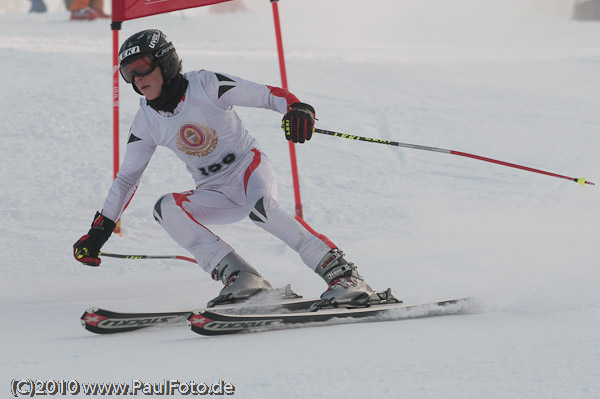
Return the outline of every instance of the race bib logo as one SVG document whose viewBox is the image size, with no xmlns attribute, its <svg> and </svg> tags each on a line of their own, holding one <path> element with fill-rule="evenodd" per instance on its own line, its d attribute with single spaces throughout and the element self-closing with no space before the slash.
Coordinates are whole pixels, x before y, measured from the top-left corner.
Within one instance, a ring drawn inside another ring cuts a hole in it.
<svg viewBox="0 0 600 399">
<path fill-rule="evenodd" d="M 204 157 L 213 152 L 218 143 L 218 137 L 215 129 L 202 125 L 188 123 L 180 126 L 177 138 L 177 148 L 181 151 L 189 155 Z"/>
</svg>

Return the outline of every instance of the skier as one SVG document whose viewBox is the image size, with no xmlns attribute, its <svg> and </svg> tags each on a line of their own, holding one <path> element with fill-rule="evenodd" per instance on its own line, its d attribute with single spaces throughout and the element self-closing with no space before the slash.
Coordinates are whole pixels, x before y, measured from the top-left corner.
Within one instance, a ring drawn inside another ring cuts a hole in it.
<svg viewBox="0 0 600 399">
<path fill-rule="evenodd" d="M 105 200 L 102 211 L 96 213 L 90 230 L 73 245 L 75 260 L 89 266 L 100 266 L 100 251 L 114 230 L 115 224 L 134 193 L 145 169 L 158 145 L 170 148 L 185 163 L 195 182 L 196 188 L 185 192 L 164 194 L 155 204 L 153 213 L 156 220 L 178 244 L 193 254 L 199 266 L 225 285 L 211 305 L 243 300 L 260 292 L 272 290 L 271 284 L 224 241 L 209 230 L 206 225 L 235 223 L 247 216 L 258 226 L 282 240 L 299 254 L 304 263 L 324 279 L 328 286 L 321 298 L 339 302 L 346 301 L 363 304 L 376 297 L 373 290 L 358 273 L 356 266 L 345 259 L 342 251 L 325 236 L 316 232 L 301 218 L 292 216 L 283 210 L 277 201 L 277 191 L 269 159 L 243 125 L 233 106 L 244 106 L 270 109 L 284 114 L 282 125 L 286 139 L 296 143 L 303 143 L 311 138 L 314 128 L 315 109 L 284 89 L 263 85 L 222 73 L 198 70 L 183 74 L 180 60 L 174 46 L 160 30 L 144 30 L 129 37 L 122 45 L 119 52 L 120 74 L 143 99 L 131 126 L 124 160 Z"/>
</svg>

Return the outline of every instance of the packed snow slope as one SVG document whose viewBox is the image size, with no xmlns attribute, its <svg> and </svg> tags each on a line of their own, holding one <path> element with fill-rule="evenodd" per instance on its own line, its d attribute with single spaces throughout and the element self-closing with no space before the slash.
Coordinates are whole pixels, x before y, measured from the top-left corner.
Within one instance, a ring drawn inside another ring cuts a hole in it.
<svg viewBox="0 0 600 399">
<path fill-rule="evenodd" d="M 83 382 L 158 382 L 168 379 L 214 382 L 220 378 L 234 385 L 238 398 L 375 397 L 429 398 L 600 398 L 600 273 L 598 255 L 600 216 L 600 188 L 452 155 L 372 144 L 319 135 L 297 148 L 305 220 L 342 247 L 374 288 L 390 288 L 407 303 L 475 295 L 479 307 L 468 315 L 303 329 L 204 339 L 184 327 L 99 337 L 80 328 L 79 316 L 92 305 L 125 312 L 199 308 L 218 293 L 220 286 L 193 264 L 176 260 L 136 261 L 104 258 L 99 269 L 79 265 L 72 257 L 72 244 L 87 231 L 95 211 L 100 209 L 112 179 L 112 37 L 107 20 L 73 23 L 59 1 L 53 0 L 47 14 L 0 13 L 1 137 L 1 291 L 2 343 L 0 396 L 8 397 L 12 379 L 73 379 Z M 600 112 L 600 24 L 570 22 L 567 5 L 556 1 L 457 1 L 452 8 L 443 1 L 386 1 L 349 7 L 346 0 L 279 1 L 290 89 L 304 101 L 316 106 L 319 128 L 402 142 L 467 152 L 600 183 Z M 160 28 L 174 41 L 186 70 L 203 69 L 224 72 L 278 87 L 280 80 L 270 2 L 246 0 L 246 11 L 230 14 L 194 10 L 124 22 L 120 40 L 144 28 Z M 152 219 L 152 206 L 162 194 L 194 188 L 184 166 L 166 149 L 158 149 L 122 221 L 124 235 L 112 237 L 104 249 L 112 252 L 186 255 Z M 318 296 L 326 287 L 287 247 L 246 220 L 231 226 L 217 226 L 213 229 L 276 285 L 290 284 L 306 297 Z M 288 145 L 279 127 L 281 115 L 265 110 L 237 108 L 249 131 L 257 138 L 277 170 L 281 205 L 294 212 Z M 138 107 L 139 96 L 121 81 L 121 154 L 125 148 L 128 126 Z"/>
</svg>

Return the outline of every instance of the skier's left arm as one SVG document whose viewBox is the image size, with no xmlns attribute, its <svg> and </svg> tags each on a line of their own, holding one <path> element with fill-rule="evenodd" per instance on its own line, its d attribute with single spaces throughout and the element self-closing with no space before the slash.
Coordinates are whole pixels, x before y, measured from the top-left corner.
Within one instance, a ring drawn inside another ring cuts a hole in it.
<svg viewBox="0 0 600 399">
<path fill-rule="evenodd" d="M 311 105 L 302 102 L 292 93 L 285 89 L 261 84 L 230 75 L 200 70 L 199 75 L 204 88 L 212 102 L 217 106 L 223 109 L 230 109 L 234 106 L 243 106 L 270 109 L 284 114 L 282 125 L 286 138 L 296 143 L 303 143 L 311 138 L 314 131 L 315 111 Z"/>
</svg>

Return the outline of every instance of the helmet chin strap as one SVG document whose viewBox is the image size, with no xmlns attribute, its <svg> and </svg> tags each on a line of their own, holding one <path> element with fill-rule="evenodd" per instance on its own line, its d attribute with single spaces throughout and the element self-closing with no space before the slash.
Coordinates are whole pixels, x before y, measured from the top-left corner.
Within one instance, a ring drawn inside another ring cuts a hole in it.
<svg viewBox="0 0 600 399">
<path fill-rule="evenodd" d="M 155 110 L 160 111 L 173 112 L 181 100 L 188 86 L 188 82 L 183 75 L 179 73 L 172 80 L 166 80 L 163 84 L 160 96 L 153 100 L 147 100 L 147 104 Z M 138 89 L 135 86 L 134 84 L 134 89 Z"/>
<path fill-rule="evenodd" d="M 163 83 L 160 96 L 161 95 L 166 91 L 168 85 L 170 84 L 171 80 L 165 78 L 164 73 L 161 68 L 161 73 L 163 77 Z M 135 75 L 131 84 L 132 85 L 134 90 L 140 95 L 144 95 L 143 94 L 137 87 L 135 83 Z M 154 71 L 154 70 L 155 69 L 151 70 Z"/>
<path fill-rule="evenodd" d="M 161 93 L 157 99 L 165 93 L 168 87 L 169 82 L 168 82 L 165 80 L 164 79 L 161 91 Z M 143 96 L 143 94 L 137 87 L 134 80 L 131 84 L 135 92 Z"/>
<path fill-rule="evenodd" d="M 136 92 L 137 93 L 140 95 L 143 95 L 143 93 L 139 90 L 135 84 L 135 82 L 132 82 L 131 84 L 133 88 Z"/>
</svg>

